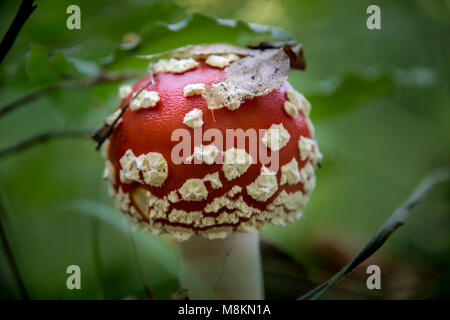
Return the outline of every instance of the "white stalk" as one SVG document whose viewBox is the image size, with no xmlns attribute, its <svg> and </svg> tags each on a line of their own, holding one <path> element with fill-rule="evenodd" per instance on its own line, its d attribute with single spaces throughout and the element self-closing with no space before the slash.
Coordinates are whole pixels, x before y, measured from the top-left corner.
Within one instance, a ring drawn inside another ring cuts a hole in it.
<svg viewBox="0 0 450 320">
<path fill-rule="evenodd" d="M 180 277 L 181 287 L 186 290 L 190 299 L 250 299 L 259 300 L 264 299 L 264 291 L 258 233 L 244 233 L 236 232 L 224 239 L 210 240 L 196 236 L 187 241 L 180 243 L 181 251 L 181 260 Z"/>
</svg>

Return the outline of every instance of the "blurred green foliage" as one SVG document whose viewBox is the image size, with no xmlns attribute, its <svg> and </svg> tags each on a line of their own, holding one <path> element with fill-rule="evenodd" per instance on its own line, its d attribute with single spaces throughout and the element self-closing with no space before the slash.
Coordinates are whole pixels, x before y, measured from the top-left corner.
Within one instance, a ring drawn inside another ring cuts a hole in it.
<svg viewBox="0 0 450 320">
<path fill-rule="evenodd" d="M 76 1 L 81 8 L 82 30 L 66 29 L 66 9 L 73 1 L 37 0 L 38 7 L 27 22 L 0 69 L 0 100 L 2 105 L 41 87 L 95 75 L 102 69 L 143 75 L 148 63 L 134 55 L 156 53 L 191 43 L 222 42 L 253 44 L 263 39 L 295 39 L 304 45 L 308 66 L 305 72 L 292 72 L 289 81 L 311 101 L 313 122 L 324 159 L 315 190 L 301 220 L 283 227 L 269 226 L 263 231 L 266 295 L 270 298 L 295 298 L 342 267 L 406 197 L 416 183 L 431 169 L 450 164 L 449 52 L 450 10 L 448 1 L 359 1 L 232 0 L 142 1 Z M 58 140 L 0 159 L 0 216 L 29 296 L 36 299 L 118 299 L 130 296 L 145 298 L 144 282 L 155 298 L 168 299 L 180 289 L 177 279 L 178 254 L 175 243 L 167 236 L 158 237 L 133 230 L 114 207 L 101 176 L 104 162 L 91 141 Z M 404 227 L 372 259 L 383 267 L 383 291 L 367 292 L 364 269 L 330 292 L 329 298 L 425 298 L 450 296 L 449 184 L 439 186 L 416 208 Z M 6 146 L 37 133 L 55 129 L 88 129 L 97 127 L 119 102 L 116 94 L 119 83 L 102 83 L 85 89 L 56 91 L 0 118 L 0 146 Z M 21 298 L 3 250 L 0 259 L 0 298 Z M 67 290 L 65 269 L 72 264 L 80 265 L 82 272 L 82 290 Z M 0 30 L 6 31 L 18 7 L 18 1 L 2 1 L 0 5 Z M 367 30 L 366 25 L 366 7 L 378 3 L 382 16 L 382 30 Z M 122 36 L 130 32 L 138 33 L 142 40 L 134 50 L 121 49 Z M 231 20 L 220 20 L 194 12 L 282 27 L 273 29 Z"/>
</svg>

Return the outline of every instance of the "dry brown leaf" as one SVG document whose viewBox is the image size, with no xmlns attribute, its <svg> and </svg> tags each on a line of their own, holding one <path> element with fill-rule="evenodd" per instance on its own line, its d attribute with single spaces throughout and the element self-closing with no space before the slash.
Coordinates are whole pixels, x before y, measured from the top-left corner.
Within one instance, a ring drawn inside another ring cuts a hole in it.
<svg viewBox="0 0 450 320">
<path fill-rule="evenodd" d="M 258 54 L 254 56 L 247 56 L 229 65 L 225 70 L 225 80 L 214 84 L 206 88 L 202 96 L 206 99 L 209 109 L 217 109 L 225 107 L 231 110 L 236 109 L 247 99 L 267 94 L 278 88 L 287 80 L 290 67 L 290 60 L 288 56 L 282 48 L 278 49 L 269 49 L 262 51 L 258 50 Z"/>
<path fill-rule="evenodd" d="M 306 62 L 304 58 L 303 49 L 301 45 L 292 46 L 288 45 L 284 45 L 286 46 L 283 46 L 283 49 L 289 57 L 290 61 L 290 66 L 292 69 L 296 69 L 305 70 L 306 66 Z"/>
<path fill-rule="evenodd" d="M 293 42 L 281 43 L 264 41 L 254 46 L 248 46 L 247 48 L 225 43 L 190 45 L 167 51 L 155 54 L 137 56 L 138 58 L 149 59 L 154 59 L 166 55 L 176 58 L 187 58 L 191 57 L 195 59 L 204 59 L 211 55 L 216 55 L 235 54 L 242 57 L 249 56 L 253 56 L 265 50 L 282 48 L 288 56 L 290 60 L 290 67 L 293 69 L 297 69 L 304 70 L 306 67 L 306 63 L 304 57 L 302 45 L 298 45 Z"/>
</svg>

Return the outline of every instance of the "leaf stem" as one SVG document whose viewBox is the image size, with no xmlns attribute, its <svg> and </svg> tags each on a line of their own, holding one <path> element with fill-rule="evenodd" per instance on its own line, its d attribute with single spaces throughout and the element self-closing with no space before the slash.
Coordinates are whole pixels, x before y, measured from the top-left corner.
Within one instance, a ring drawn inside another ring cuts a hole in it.
<svg viewBox="0 0 450 320">
<path fill-rule="evenodd" d="M 339 281 L 377 251 L 394 232 L 396 230 L 405 223 L 411 211 L 426 195 L 430 189 L 439 183 L 450 179 L 450 169 L 448 166 L 443 168 L 437 169 L 428 174 L 419 184 L 404 203 L 392 215 L 387 221 L 369 241 L 361 251 L 340 271 L 327 281 L 321 284 L 314 289 L 299 298 L 300 300 L 319 299 L 325 295 L 325 293 Z"/>
</svg>

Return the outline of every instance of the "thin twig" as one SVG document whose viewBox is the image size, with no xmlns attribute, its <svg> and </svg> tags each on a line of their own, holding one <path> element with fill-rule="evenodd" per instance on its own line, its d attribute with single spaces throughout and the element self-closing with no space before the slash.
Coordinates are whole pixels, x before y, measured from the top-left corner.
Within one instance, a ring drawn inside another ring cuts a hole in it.
<svg viewBox="0 0 450 320">
<path fill-rule="evenodd" d="M 125 80 L 136 76 L 133 74 L 125 74 L 109 73 L 105 71 L 101 71 L 98 75 L 81 80 L 77 80 L 65 81 L 61 83 L 53 85 L 38 89 L 7 104 L 1 107 L 0 108 L 0 118 L 6 114 L 22 106 L 39 98 L 47 95 L 53 92 L 61 89 L 66 90 L 75 90 L 87 88 L 95 85 L 102 82 L 115 82 Z"/>
<path fill-rule="evenodd" d="M 149 85 L 154 83 L 153 73 L 151 71 L 149 74 L 149 81 L 145 85 L 135 92 L 129 101 L 121 108 L 121 112 L 114 120 L 112 123 L 105 123 L 98 129 L 90 135 L 90 138 L 97 142 L 96 150 L 99 150 L 102 145 L 106 139 L 110 136 L 113 131 L 115 126 L 128 108 L 131 102 Z"/>
<path fill-rule="evenodd" d="M 13 154 L 33 146 L 46 142 L 50 140 L 64 138 L 88 138 L 89 132 L 91 131 L 50 131 L 33 136 L 10 146 L 0 150 L 0 158 L 7 155 Z"/>
<path fill-rule="evenodd" d="M 143 275 L 143 274 L 138 257 L 137 250 L 133 236 L 131 230 L 131 226 L 132 225 L 128 224 L 128 233 L 130 240 L 131 245 L 134 259 L 138 273 L 139 276 L 143 286 L 144 292 L 148 300 L 152 300 L 153 296 L 152 292 L 148 286 Z"/>
<path fill-rule="evenodd" d="M 23 26 L 37 6 L 34 2 L 34 0 L 23 0 L 15 17 L 13 21 L 2 40 L 0 44 L 0 65 L 11 48 L 15 41 L 19 33 Z"/>
<path fill-rule="evenodd" d="M 5 105 L 0 108 L 0 117 L 17 108 L 35 100 L 41 97 L 46 95 L 55 90 L 58 86 L 54 85 L 46 87 L 34 91 L 19 98 Z"/>
<path fill-rule="evenodd" d="M 332 287 L 340 280 L 377 251 L 391 235 L 397 229 L 402 226 L 412 210 L 426 195 L 429 190 L 437 184 L 450 179 L 450 168 L 446 167 L 431 172 L 421 181 L 403 205 L 398 208 L 388 220 L 369 241 L 361 251 L 340 271 L 330 279 L 309 292 L 303 296 L 299 298 L 300 300 L 315 299 L 319 299 Z"/>
<path fill-rule="evenodd" d="M 10 266 L 11 270 L 12 276 L 14 280 L 18 286 L 22 299 L 28 300 L 29 298 L 24 282 L 21 276 L 10 244 L 6 235 L 6 233 L 3 227 L 3 222 L 1 219 L 4 215 L 5 211 L 2 203 L 0 203 L 0 235 L 1 240 L 2 244 L 6 257 L 6 259 Z"/>
<path fill-rule="evenodd" d="M 225 254 L 224 259 L 222 264 L 222 268 L 218 278 L 214 287 L 214 293 L 217 294 L 218 294 L 218 288 L 223 277 L 225 269 L 226 262 L 232 251 L 234 250 L 235 246 L 234 246 L 231 248 Z"/>
</svg>

